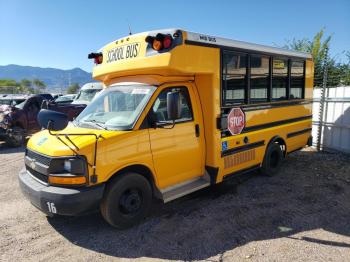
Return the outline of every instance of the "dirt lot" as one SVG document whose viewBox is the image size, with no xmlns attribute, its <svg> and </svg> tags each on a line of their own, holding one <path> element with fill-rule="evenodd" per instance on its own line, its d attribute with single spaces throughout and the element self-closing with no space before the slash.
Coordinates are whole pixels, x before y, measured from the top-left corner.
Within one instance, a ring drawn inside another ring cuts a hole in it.
<svg viewBox="0 0 350 262">
<path fill-rule="evenodd" d="M 318 153 L 308 150 L 295 153 L 289 156 L 280 175 L 272 178 L 251 174 L 232 180 L 212 189 L 205 189 L 165 205 L 156 203 L 151 217 L 141 225 L 125 231 L 117 231 L 105 223 L 99 214 L 73 218 L 60 217 L 48 218 L 31 205 L 21 194 L 17 181 L 17 173 L 23 166 L 23 149 L 9 149 L 0 144 L 0 175 L 2 182 L 0 186 L 0 261 L 46 261 L 50 260 L 67 261 L 85 261 L 129 259 L 146 259 L 152 261 L 157 259 L 184 260 L 237 261 L 350 261 L 350 157 L 346 155 Z"/>
</svg>

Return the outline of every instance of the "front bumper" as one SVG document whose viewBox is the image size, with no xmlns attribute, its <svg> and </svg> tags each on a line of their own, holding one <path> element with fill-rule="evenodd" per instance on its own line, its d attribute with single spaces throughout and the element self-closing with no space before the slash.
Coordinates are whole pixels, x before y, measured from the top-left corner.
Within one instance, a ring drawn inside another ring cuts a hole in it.
<svg viewBox="0 0 350 262">
<path fill-rule="evenodd" d="M 19 174 L 19 184 L 24 195 L 29 199 L 32 204 L 46 214 L 51 216 L 57 214 L 61 215 L 76 216 L 98 208 L 99 205 L 102 199 L 105 185 L 104 184 L 92 187 L 74 188 L 67 188 L 44 185 L 38 181 L 28 173 L 26 169 L 22 169 Z"/>
</svg>

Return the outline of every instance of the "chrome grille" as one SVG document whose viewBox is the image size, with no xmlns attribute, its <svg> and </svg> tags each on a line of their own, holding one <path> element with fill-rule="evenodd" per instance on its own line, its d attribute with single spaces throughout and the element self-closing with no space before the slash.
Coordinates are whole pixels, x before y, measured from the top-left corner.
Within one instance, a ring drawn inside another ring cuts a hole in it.
<svg viewBox="0 0 350 262">
<path fill-rule="evenodd" d="M 48 176 L 45 175 L 38 172 L 26 165 L 26 168 L 29 173 L 33 176 L 41 181 L 45 182 L 43 183 L 48 183 Z"/>
<path fill-rule="evenodd" d="M 26 156 L 27 156 L 32 159 L 33 159 L 37 162 L 47 166 L 49 166 L 52 159 L 52 158 L 42 155 L 28 149 L 26 151 Z"/>
</svg>

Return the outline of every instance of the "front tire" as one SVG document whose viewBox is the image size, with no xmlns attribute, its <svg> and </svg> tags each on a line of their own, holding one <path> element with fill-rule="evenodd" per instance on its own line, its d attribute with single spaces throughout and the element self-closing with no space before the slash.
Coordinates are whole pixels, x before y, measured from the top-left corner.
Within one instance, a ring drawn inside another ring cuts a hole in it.
<svg viewBox="0 0 350 262">
<path fill-rule="evenodd" d="M 14 126 L 11 132 L 6 139 L 6 143 L 11 147 L 19 147 L 25 144 L 25 140 L 26 136 L 25 135 L 25 131 L 23 128 L 16 126 Z"/>
<path fill-rule="evenodd" d="M 105 220 L 111 225 L 119 229 L 125 229 L 133 226 L 139 223 L 148 215 L 152 202 L 152 190 L 150 184 L 146 178 L 136 173 L 126 173 L 115 178 L 107 187 L 100 207 L 101 213 Z"/>
<path fill-rule="evenodd" d="M 283 158 L 283 152 L 280 145 L 276 143 L 271 143 L 268 147 L 266 151 L 263 163 L 261 169 L 262 174 L 269 176 L 273 176 L 279 173 L 282 164 Z"/>
</svg>

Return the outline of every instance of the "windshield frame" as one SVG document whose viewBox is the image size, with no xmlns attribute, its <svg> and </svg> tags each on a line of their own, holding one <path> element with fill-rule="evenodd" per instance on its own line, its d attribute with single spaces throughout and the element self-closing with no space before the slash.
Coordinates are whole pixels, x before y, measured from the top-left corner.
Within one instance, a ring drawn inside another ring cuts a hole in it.
<svg viewBox="0 0 350 262">
<path fill-rule="evenodd" d="M 136 89 L 139 87 L 148 87 L 150 91 L 149 92 L 148 97 L 144 102 L 138 113 L 135 117 L 134 121 L 130 125 L 126 126 L 113 127 L 113 126 L 106 125 L 103 123 L 98 123 L 104 126 L 103 127 L 97 128 L 99 125 L 95 124 L 99 122 L 89 121 L 84 122 L 79 119 L 81 113 L 77 118 L 73 120 L 73 124 L 78 127 L 85 128 L 102 129 L 110 131 L 130 131 L 134 129 L 140 118 L 142 114 L 145 110 L 152 99 L 158 87 L 159 86 L 142 83 L 118 83 L 116 84 L 112 84 L 103 89 L 96 98 L 96 100 L 94 98 L 86 108 L 93 106 L 95 101 L 98 101 L 97 99 L 102 99 L 102 97 L 107 97 L 104 95 L 110 92 L 114 92 L 110 89 L 114 88 L 126 86 L 128 87 L 132 86 Z M 84 109 L 82 113 L 86 110 Z"/>
</svg>

